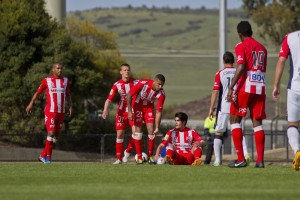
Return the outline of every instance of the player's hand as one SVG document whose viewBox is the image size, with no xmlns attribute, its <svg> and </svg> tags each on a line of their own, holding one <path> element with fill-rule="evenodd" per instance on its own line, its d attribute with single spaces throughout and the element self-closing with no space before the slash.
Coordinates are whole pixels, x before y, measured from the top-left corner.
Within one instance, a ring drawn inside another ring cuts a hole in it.
<svg viewBox="0 0 300 200">
<path fill-rule="evenodd" d="M 103 119 L 106 119 L 107 114 L 108 116 L 108 111 L 103 111 L 102 116 Z"/>
<path fill-rule="evenodd" d="M 156 128 L 154 131 L 154 135 L 157 135 L 159 132 L 159 128 Z"/>
<path fill-rule="evenodd" d="M 69 112 L 68 113 L 70 118 L 72 115 L 72 106 L 69 107 Z"/>
<path fill-rule="evenodd" d="M 26 109 L 26 111 L 27 115 L 31 113 L 33 105 L 31 104 L 29 104 Z"/>
<path fill-rule="evenodd" d="M 133 121 L 133 113 L 130 111 L 128 111 L 128 119 L 132 121 Z"/>
<path fill-rule="evenodd" d="M 211 107 L 208 115 L 208 116 L 211 121 L 212 119 L 213 113 L 213 109 Z"/>
<path fill-rule="evenodd" d="M 227 98 L 226 97 L 227 102 L 231 102 L 233 95 L 233 90 L 232 89 L 228 89 Z"/>
<path fill-rule="evenodd" d="M 156 161 L 161 157 L 160 153 L 158 156 L 157 153 L 154 157 L 154 158 Z"/>
<path fill-rule="evenodd" d="M 211 137 L 207 136 L 209 137 L 206 137 L 207 142 L 208 141 L 211 140 Z"/>
<path fill-rule="evenodd" d="M 280 89 L 279 91 L 278 87 L 274 87 L 272 94 L 274 100 L 277 101 L 280 97 Z"/>
</svg>

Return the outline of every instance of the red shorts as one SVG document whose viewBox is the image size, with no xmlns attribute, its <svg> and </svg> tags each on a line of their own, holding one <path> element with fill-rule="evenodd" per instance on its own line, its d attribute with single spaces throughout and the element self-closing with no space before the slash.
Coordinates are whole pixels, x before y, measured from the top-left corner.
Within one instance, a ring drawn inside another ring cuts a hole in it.
<svg viewBox="0 0 300 200">
<path fill-rule="evenodd" d="M 141 126 L 143 123 L 144 120 L 146 124 L 151 123 L 155 123 L 155 119 L 154 110 L 151 108 L 141 108 L 137 107 L 133 109 L 133 124 Z"/>
<path fill-rule="evenodd" d="M 249 108 L 251 118 L 260 119 L 262 119 L 261 120 L 266 118 L 265 109 L 265 100 L 266 96 L 257 94 L 248 93 L 241 91 L 240 92 L 235 95 L 237 95 L 235 100 L 233 99 L 231 103 L 230 112 L 230 114 L 245 117 L 247 112 L 247 108 Z"/>
<path fill-rule="evenodd" d="M 45 114 L 45 123 L 47 131 L 47 132 L 54 131 L 57 133 L 60 133 L 63 126 L 64 116 L 66 114 L 62 113 L 56 113 L 48 112 L 46 113 Z"/>
<path fill-rule="evenodd" d="M 174 165 L 191 165 L 194 161 L 194 155 L 190 152 L 186 154 L 180 154 L 176 152 L 174 156 Z"/>
<path fill-rule="evenodd" d="M 133 124 L 133 121 L 129 120 L 128 118 L 128 114 L 127 112 L 125 113 L 118 113 L 116 117 L 116 130 L 122 130 L 127 128 L 128 126 L 128 121 L 129 123 L 129 124 L 132 128 Z"/>
</svg>

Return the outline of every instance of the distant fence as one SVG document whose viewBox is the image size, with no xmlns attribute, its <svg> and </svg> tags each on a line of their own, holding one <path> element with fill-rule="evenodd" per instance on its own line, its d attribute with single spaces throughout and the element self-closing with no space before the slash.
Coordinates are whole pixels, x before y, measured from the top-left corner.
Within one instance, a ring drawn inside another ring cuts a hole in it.
<svg viewBox="0 0 300 200">
<path fill-rule="evenodd" d="M 111 162 L 116 159 L 115 152 L 115 144 L 116 134 L 61 134 L 53 152 L 53 160 L 59 162 Z M 44 143 L 46 138 L 46 134 L 0 134 L 0 161 L 4 161 L 8 162 L 15 161 L 29 161 L 27 162 L 37 161 L 37 159 L 44 147 Z M 293 153 L 288 146 L 287 136 L 285 131 L 275 131 L 271 130 L 269 131 L 265 131 L 265 162 L 291 162 L 293 159 Z M 256 151 L 253 130 L 244 130 L 244 135 L 246 139 L 249 154 L 251 155 L 252 161 L 256 161 Z M 229 132 L 228 137 L 224 140 L 223 151 L 223 158 L 226 162 L 226 156 L 231 155 L 235 155 L 235 151 L 230 132 Z M 143 152 L 147 152 L 147 137 L 144 133 L 143 142 Z M 127 147 L 130 135 L 125 135 L 124 142 L 124 147 Z M 156 148 L 162 140 L 162 135 L 156 137 Z M 131 154 L 135 156 L 135 151 L 134 148 Z M 132 155 L 130 162 L 134 162 Z M 200 136 L 204 137 L 201 133 Z"/>
</svg>

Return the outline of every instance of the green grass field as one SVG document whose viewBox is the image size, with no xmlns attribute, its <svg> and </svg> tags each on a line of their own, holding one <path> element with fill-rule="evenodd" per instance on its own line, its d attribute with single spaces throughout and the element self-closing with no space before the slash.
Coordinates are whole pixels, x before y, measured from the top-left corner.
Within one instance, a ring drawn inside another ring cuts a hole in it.
<svg viewBox="0 0 300 200">
<path fill-rule="evenodd" d="M 257 169 L 252 166 L 241 169 L 231 169 L 225 166 L 217 168 L 210 166 L 175 166 L 163 165 L 151 166 L 147 164 L 139 166 L 133 164 L 119 165 L 88 163 L 53 163 L 49 165 L 45 165 L 40 163 L 0 163 L 0 192 L 1 200 L 52 199 L 60 200 L 73 199 L 144 199 L 171 199 L 173 200 L 192 199 L 254 199 L 263 200 L 268 199 L 272 200 L 281 199 L 298 199 L 300 195 L 299 185 L 300 173 L 292 170 L 291 166 L 267 166 L 263 169 Z"/>
</svg>

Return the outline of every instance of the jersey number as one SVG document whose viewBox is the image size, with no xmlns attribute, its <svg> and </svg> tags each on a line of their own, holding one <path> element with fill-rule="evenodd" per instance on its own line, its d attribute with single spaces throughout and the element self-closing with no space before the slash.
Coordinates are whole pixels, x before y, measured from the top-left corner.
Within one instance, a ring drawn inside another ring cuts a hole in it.
<svg viewBox="0 0 300 200">
<path fill-rule="evenodd" d="M 257 56 L 257 52 L 253 51 L 252 50 L 253 59 L 253 63 L 254 69 L 258 69 L 258 66 L 261 66 L 261 70 L 264 70 L 264 61 L 265 53 L 262 51 L 258 51 L 258 55 Z"/>
<path fill-rule="evenodd" d="M 228 81 L 228 90 L 231 84 L 231 82 L 233 78 L 227 77 Z"/>
</svg>

